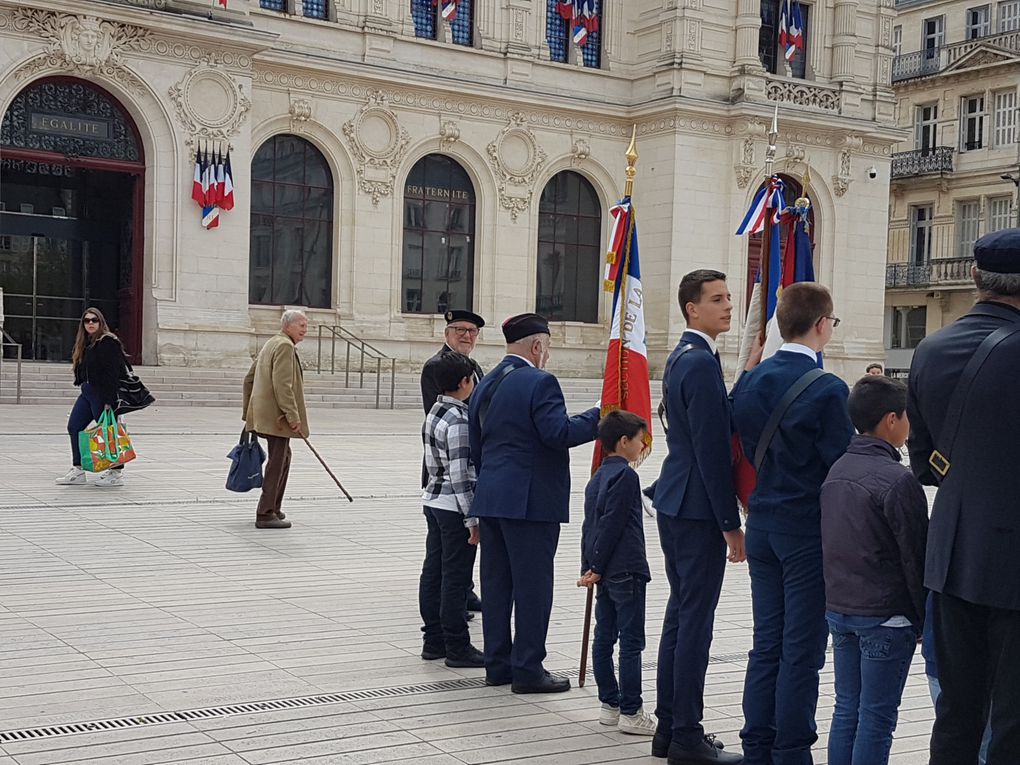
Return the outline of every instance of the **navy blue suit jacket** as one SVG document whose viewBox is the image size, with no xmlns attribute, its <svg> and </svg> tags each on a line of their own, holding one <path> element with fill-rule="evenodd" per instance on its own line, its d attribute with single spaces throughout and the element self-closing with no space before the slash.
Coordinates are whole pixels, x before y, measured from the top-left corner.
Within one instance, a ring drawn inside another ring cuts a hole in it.
<svg viewBox="0 0 1020 765">
<path fill-rule="evenodd" d="M 561 388 L 554 375 L 531 366 L 521 358 L 508 355 L 481 380 L 470 398 L 469 427 L 471 454 L 477 473 L 477 484 L 470 514 L 475 517 L 502 518 L 562 523 L 568 523 L 570 486 L 569 448 L 595 440 L 600 409 L 594 408 L 573 417 L 568 416 Z M 501 376 L 507 364 L 516 367 L 499 385 L 491 399 L 484 424 L 479 422 L 479 409 L 490 397 L 488 390 Z"/>
<path fill-rule="evenodd" d="M 584 519 L 582 530 L 582 553 L 581 574 L 590 569 L 604 580 L 623 574 L 630 574 L 646 581 L 650 580 L 643 529 L 643 510 L 639 477 L 622 456 L 606 457 L 585 489 Z"/>
<path fill-rule="evenodd" d="M 750 498 L 747 527 L 801 536 L 820 536 L 820 490 L 830 468 L 846 451 L 854 432 L 848 411 L 848 386 L 840 379 L 831 373 L 816 381 L 792 403 L 783 418 L 758 473 L 757 485 Z M 817 366 L 817 361 L 802 353 L 781 350 L 750 371 L 743 374 L 732 392 L 734 418 L 745 453 L 752 459 L 765 426 L 782 397 L 804 373 Z"/>
<path fill-rule="evenodd" d="M 654 504 L 658 512 L 668 516 L 697 520 L 714 520 L 724 532 L 740 528 L 740 522 L 732 477 L 731 432 L 731 413 L 720 364 L 702 337 L 686 331 L 667 361 L 668 374 L 663 380 L 663 398 L 665 402 L 668 432 L 666 440 L 668 450 L 654 489 Z M 686 345 L 693 345 L 695 349 L 674 360 Z"/>
<path fill-rule="evenodd" d="M 1020 554 L 1020 514 L 1017 472 L 1020 453 L 1015 427 L 1020 420 L 1020 334 L 1014 334 L 991 352 L 972 384 L 951 453 L 951 466 L 936 495 L 930 521 L 924 586 L 981 605 L 1020 611 Z M 927 459 L 943 442 L 943 425 L 951 396 L 964 367 L 986 336 L 998 328 L 1020 320 L 1020 311 L 1008 305 L 979 303 L 966 315 L 921 341 L 914 354 L 910 371 L 907 410 L 912 430 L 908 444 L 912 469 L 923 484 L 936 483 Z"/>
</svg>

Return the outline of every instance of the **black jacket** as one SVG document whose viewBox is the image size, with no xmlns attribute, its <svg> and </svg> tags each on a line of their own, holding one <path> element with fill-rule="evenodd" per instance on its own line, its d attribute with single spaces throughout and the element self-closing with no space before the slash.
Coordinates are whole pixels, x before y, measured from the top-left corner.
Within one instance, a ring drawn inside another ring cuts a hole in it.
<svg viewBox="0 0 1020 765">
<path fill-rule="evenodd" d="M 423 411 L 427 415 L 440 394 L 444 393 L 434 379 L 432 372 L 432 366 L 440 357 L 444 353 L 449 353 L 454 350 L 445 344 L 439 351 L 427 360 L 422 370 L 420 381 L 422 396 Z M 474 359 L 470 359 L 474 369 L 476 385 L 484 375 L 482 368 Z"/>
<path fill-rule="evenodd" d="M 986 360 L 971 388 L 951 453 L 952 466 L 937 493 L 931 517 L 925 583 L 929 589 L 981 605 L 1020 611 L 1020 507 L 1018 503 L 1020 444 L 1015 427 L 1020 421 L 1020 332 L 999 344 Z M 928 462 L 932 450 L 940 446 L 944 421 L 952 394 L 965 366 L 985 337 L 998 328 L 1020 321 L 1020 311 L 1003 303 L 979 303 L 966 315 L 923 340 L 915 351 L 910 371 L 907 410 L 911 422 L 910 453 L 911 467 L 923 484 L 936 483 Z"/>
<path fill-rule="evenodd" d="M 928 515 L 927 501 L 920 483 L 900 461 L 900 452 L 885 440 L 865 435 L 855 435 L 846 453 L 834 463 L 821 489 L 821 536 L 827 609 L 843 614 L 861 616 L 907 616 L 919 630 L 924 620 L 925 596 L 923 581 Z"/>
<path fill-rule="evenodd" d="M 650 575 L 647 559 L 643 529 L 641 492 L 638 474 L 631 468 L 623 457 L 612 456 L 605 459 L 586 487 L 582 531 L 582 574 L 589 569 L 606 580 L 620 574 L 628 574 L 649 581 Z"/>
<path fill-rule="evenodd" d="M 127 370 L 126 358 L 120 341 L 114 335 L 106 335 L 96 342 L 86 345 L 83 361 L 74 368 L 74 385 L 79 386 L 87 381 L 100 396 L 104 404 L 116 408 L 118 383 Z"/>
</svg>

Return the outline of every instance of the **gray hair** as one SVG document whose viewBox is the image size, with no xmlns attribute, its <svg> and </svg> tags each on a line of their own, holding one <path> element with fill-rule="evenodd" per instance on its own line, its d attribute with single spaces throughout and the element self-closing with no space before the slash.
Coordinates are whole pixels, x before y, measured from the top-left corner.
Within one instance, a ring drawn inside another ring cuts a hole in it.
<svg viewBox="0 0 1020 765">
<path fill-rule="evenodd" d="M 529 348 L 535 341 L 544 338 L 548 340 L 550 339 L 549 333 L 539 332 L 524 337 L 517 340 L 512 343 L 508 343 L 508 345 L 521 345 Z"/>
<path fill-rule="evenodd" d="M 975 268 L 974 280 L 978 290 L 985 297 L 997 296 L 1006 297 L 1020 297 L 1020 273 L 997 273 Z"/>
<path fill-rule="evenodd" d="M 285 310 L 281 317 L 281 328 L 285 328 L 290 325 L 303 318 L 307 321 L 307 316 L 303 311 L 295 309 Z"/>
</svg>

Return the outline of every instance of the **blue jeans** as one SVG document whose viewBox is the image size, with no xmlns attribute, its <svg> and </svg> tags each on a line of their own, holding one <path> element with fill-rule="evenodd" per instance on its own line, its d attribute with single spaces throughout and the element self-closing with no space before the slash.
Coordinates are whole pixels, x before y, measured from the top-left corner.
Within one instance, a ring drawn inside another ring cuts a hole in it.
<svg viewBox="0 0 1020 765">
<path fill-rule="evenodd" d="M 619 574 L 597 584 L 595 613 L 596 621 L 592 651 L 592 664 L 600 702 L 620 709 L 621 714 L 632 715 L 642 708 L 641 653 L 645 646 L 645 609 L 646 581 L 627 574 Z M 619 640 L 619 684 L 614 671 L 613 649 Z"/>
<path fill-rule="evenodd" d="M 981 743 L 981 747 L 979 752 L 978 765 L 986 765 L 991 733 L 990 714 L 989 721 L 985 728 Z M 939 697 L 941 694 L 941 686 L 938 678 L 927 674 L 926 676 L 933 705 L 937 707 Z"/>
<path fill-rule="evenodd" d="M 74 405 L 69 416 L 67 428 L 71 444 L 72 462 L 74 466 L 80 467 L 82 462 L 79 445 L 78 434 L 83 431 L 93 422 L 98 420 L 105 406 L 100 397 L 90 384 L 86 382 L 81 385 L 81 392 Z"/>
<path fill-rule="evenodd" d="M 741 733 L 745 765 L 812 765 L 811 747 L 817 739 L 815 719 L 818 695 L 819 671 L 824 664 L 828 633 L 826 624 L 821 542 L 819 537 L 800 536 L 760 530 L 752 526 L 747 529 L 745 540 L 751 585 L 754 632 L 745 680 L 742 705 L 745 723 Z"/>
<path fill-rule="evenodd" d="M 910 665 L 917 643 L 917 633 L 913 627 L 881 627 L 888 617 L 853 616 L 827 611 L 826 616 L 832 637 L 836 700 L 828 742 L 828 765 L 883 765 L 887 764 L 898 716 L 898 710 Z"/>
</svg>

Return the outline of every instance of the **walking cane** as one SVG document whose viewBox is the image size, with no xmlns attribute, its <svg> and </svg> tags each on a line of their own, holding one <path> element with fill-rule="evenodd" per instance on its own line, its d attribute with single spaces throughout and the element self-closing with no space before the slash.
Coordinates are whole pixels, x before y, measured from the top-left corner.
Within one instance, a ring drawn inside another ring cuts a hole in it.
<svg viewBox="0 0 1020 765">
<path fill-rule="evenodd" d="M 353 503 L 353 498 L 347 491 L 333 472 L 317 451 L 312 445 L 306 436 L 300 435 L 309 448 L 319 461 L 347 499 Z"/>
<path fill-rule="evenodd" d="M 585 612 L 579 675 L 578 686 L 583 688 L 585 684 L 589 644 L 589 638 L 593 601 L 594 585 L 588 585 L 587 590 Z"/>
</svg>

